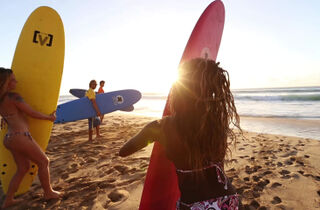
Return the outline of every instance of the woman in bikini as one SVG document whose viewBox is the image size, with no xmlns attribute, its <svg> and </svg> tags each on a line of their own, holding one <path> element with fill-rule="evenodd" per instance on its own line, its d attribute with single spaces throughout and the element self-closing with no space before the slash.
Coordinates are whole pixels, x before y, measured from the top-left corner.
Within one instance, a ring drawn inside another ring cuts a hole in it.
<svg viewBox="0 0 320 210">
<path fill-rule="evenodd" d="M 235 143 L 236 137 L 234 132 L 230 127 L 231 123 L 241 131 L 239 117 L 237 113 L 230 87 L 229 76 L 227 72 L 218 66 L 218 63 L 212 60 L 197 58 L 184 63 L 179 70 L 179 80 L 173 85 L 169 100 L 170 107 L 172 115 L 150 123 L 145 126 L 139 133 L 128 141 L 120 150 L 119 156 L 127 156 L 146 146 L 150 141 L 158 141 L 163 147 L 167 157 L 175 165 L 181 197 L 177 202 L 177 209 L 239 209 L 239 197 L 226 176 L 224 170 L 224 161 L 229 149 L 230 143 Z"/>
<path fill-rule="evenodd" d="M 49 164 L 49 159 L 31 136 L 28 130 L 28 123 L 25 114 L 33 118 L 44 120 L 55 121 L 55 112 L 49 115 L 48 115 L 35 111 L 26 103 L 25 103 L 20 95 L 11 91 L 15 89 L 17 81 L 11 69 L 0 68 L 0 114 L 2 118 L 1 123 L 2 125 L 5 121 L 8 126 L 8 131 L 3 141 L 4 145 L 12 154 L 17 166 L 17 170 L 10 183 L 2 208 L 5 208 L 14 204 L 19 201 L 14 200 L 14 195 L 18 188 L 24 176 L 28 171 L 30 167 L 30 160 L 37 164 L 38 168 L 38 174 L 41 185 L 44 191 L 44 195 L 45 199 L 60 198 L 60 192 L 53 190 L 50 183 Z"/>
</svg>

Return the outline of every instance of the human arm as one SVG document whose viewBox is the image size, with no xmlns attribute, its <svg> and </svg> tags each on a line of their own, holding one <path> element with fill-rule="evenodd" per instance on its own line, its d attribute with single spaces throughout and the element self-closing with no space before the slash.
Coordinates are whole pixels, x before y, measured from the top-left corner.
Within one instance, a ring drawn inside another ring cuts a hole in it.
<svg viewBox="0 0 320 210">
<path fill-rule="evenodd" d="M 96 95 L 93 89 L 90 88 L 86 93 L 87 94 L 85 94 L 92 103 L 93 107 L 97 114 L 97 116 L 99 116 L 102 123 L 103 118 L 103 114 L 102 116 L 101 113 L 98 106 L 97 107 L 96 99 Z"/>
<path fill-rule="evenodd" d="M 99 116 L 102 123 L 103 118 L 103 114 L 102 116 L 98 106 L 97 105 L 96 100 L 94 99 L 90 99 L 90 100 L 92 103 L 95 110 L 97 114 L 97 116 Z"/>
<path fill-rule="evenodd" d="M 132 138 L 123 146 L 122 147 L 119 152 L 119 155 L 123 157 L 130 155 L 139 150 L 145 147 L 150 143 L 154 142 L 155 140 L 159 140 L 164 137 L 161 131 L 161 126 L 159 121 L 153 121 L 145 126 L 139 133 Z"/>
<path fill-rule="evenodd" d="M 54 122 L 56 118 L 55 113 L 55 111 L 53 112 L 49 115 L 44 114 L 33 109 L 29 104 L 25 103 L 23 99 L 19 94 L 15 93 L 12 93 L 8 95 L 18 109 L 23 112 L 29 116 L 33 118 L 44 120 L 48 120 Z"/>
</svg>

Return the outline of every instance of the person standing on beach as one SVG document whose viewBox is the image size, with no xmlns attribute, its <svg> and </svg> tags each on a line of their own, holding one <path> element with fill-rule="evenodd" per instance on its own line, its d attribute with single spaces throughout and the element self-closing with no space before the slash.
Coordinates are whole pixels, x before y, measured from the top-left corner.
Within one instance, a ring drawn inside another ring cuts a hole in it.
<svg viewBox="0 0 320 210">
<path fill-rule="evenodd" d="M 240 124 L 240 120 L 234 104 L 234 99 L 230 89 L 230 84 L 228 72 L 219 67 L 215 61 L 200 58 L 196 58 L 184 63 L 179 70 L 179 79 L 173 86 L 169 98 L 169 102 L 172 115 L 152 122 L 148 124 L 135 136 L 128 141 L 119 151 L 119 155 L 123 157 L 127 156 L 141 149 L 146 146 L 151 142 L 158 141 L 162 146 L 168 159 L 175 165 L 181 197 L 177 202 L 177 209 L 239 209 L 239 196 L 231 184 L 228 180 L 224 171 L 224 163 L 225 157 L 230 150 L 229 145 L 236 142 L 236 135 L 229 125 L 232 124 L 241 131 Z"/>
<path fill-rule="evenodd" d="M 44 114 L 32 109 L 30 105 L 28 105 L 18 93 L 12 92 L 15 88 L 17 83 L 15 76 L 11 69 L 0 68 L 0 103 L 1 127 L 5 121 L 8 126 L 8 131 L 3 140 L 3 144 L 11 153 L 17 166 L 17 170 L 15 174 L 11 179 L 5 199 L 2 205 L 2 209 L 13 205 L 20 201 L 14 200 L 14 195 L 18 188 L 24 176 L 29 170 L 31 161 L 37 164 L 38 168 L 38 174 L 41 185 L 44 191 L 44 195 L 45 199 L 60 198 L 61 193 L 52 189 L 50 182 L 49 159 L 31 135 L 28 129 L 29 129 L 28 123 L 25 114 L 33 118 L 43 120 L 48 120 L 54 122 L 56 118 L 55 115 L 55 111 L 49 115 Z"/>
<path fill-rule="evenodd" d="M 104 93 L 104 89 L 103 88 L 105 84 L 105 81 L 103 80 L 101 80 L 99 84 L 100 86 L 98 90 L 98 94 L 100 94 Z"/>
<path fill-rule="evenodd" d="M 96 103 L 96 95 L 94 89 L 96 88 L 97 84 L 96 80 L 91 80 L 89 84 L 89 89 L 86 93 L 85 96 L 92 102 L 93 108 L 94 108 L 96 112 L 98 117 L 96 117 L 88 118 L 89 136 L 89 141 L 92 141 L 93 129 L 93 127 L 96 128 L 96 138 L 101 137 L 100 132 L 100 125 L 103 119 L 103 115 L 101 115 L 99 108 Z"/>
</svg>

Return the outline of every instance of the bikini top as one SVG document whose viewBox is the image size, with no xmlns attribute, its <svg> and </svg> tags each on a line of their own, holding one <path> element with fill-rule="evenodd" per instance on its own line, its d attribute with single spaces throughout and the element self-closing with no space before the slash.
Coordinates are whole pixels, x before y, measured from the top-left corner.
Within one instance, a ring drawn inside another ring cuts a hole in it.
<svg viewBox="0 0 320 210">
<path fill-rule="evenodd" d="M 7 114 L 9 115 L 2 116 L 2 120 L 3 118 L 5 122 L 8 123 L 8 121 L 7 120 L 15 116 L 17 114 Z"/>
<path fill-rule="evenodd" d="M 1 117 L 6 121 L 11 118 L 14 117 L 15 114 L 8 114 Z"/>
<path fill-rule="evenodd" d="M 218 181 L 219 183 L 224 184 L 224 189 L 227 190 L 228 188 L 228 180 L 226 175 L 223 169 L 223 163 L 210 163 L 209 165 L 199 169 L 185 170 L 180 169 L 176 169 L 176 172 L 182 174 L 189 174 L 204 171 L 212 168 L 216 168 L 216 172 Z"/>
</svg>

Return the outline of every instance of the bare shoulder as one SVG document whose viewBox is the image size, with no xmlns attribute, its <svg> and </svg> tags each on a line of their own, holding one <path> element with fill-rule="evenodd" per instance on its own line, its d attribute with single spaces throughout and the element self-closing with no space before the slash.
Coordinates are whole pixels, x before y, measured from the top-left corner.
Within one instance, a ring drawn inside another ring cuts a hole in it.
<svg viewBox="0 0 320 210">
<path fill-rule="evenodd" d="M 160 125 L 160 121 L 159 120 L 155 120 L 149 123 L 144 127 L 147 129 L 155 131 L 153 130 L 159 130 L 161 128 Z"/>
<path fill-rule="evenodd" d="M 163 117 L 163 118 L 159 120 L 159 124 L 163 129 L 164 127 L 164 129 L 168 127 L 172 127 L 173 123 L 173 117 L 171 116 L 167 116 Z"/>
<path fill-rule="evenodd" d="M 165 117 L 164 117 L 158 120 L 155 120 L 146 125 L 146 127 L 150 128 L 163 129 L 163 128 L 169 126 L 169 128 L 171 123 L 172 125 L 172 120 L 171 118 L 173 117 L 167 116 Z"/>
<path fill-rule="evenodd" d="M 21 95 L 17 93 L 13 92 L 9 92 L 8 95 L 8 96 L 10 99 L 15 101 L 16 102 L 23 102 L 24 101 Z"/>
</svg>

